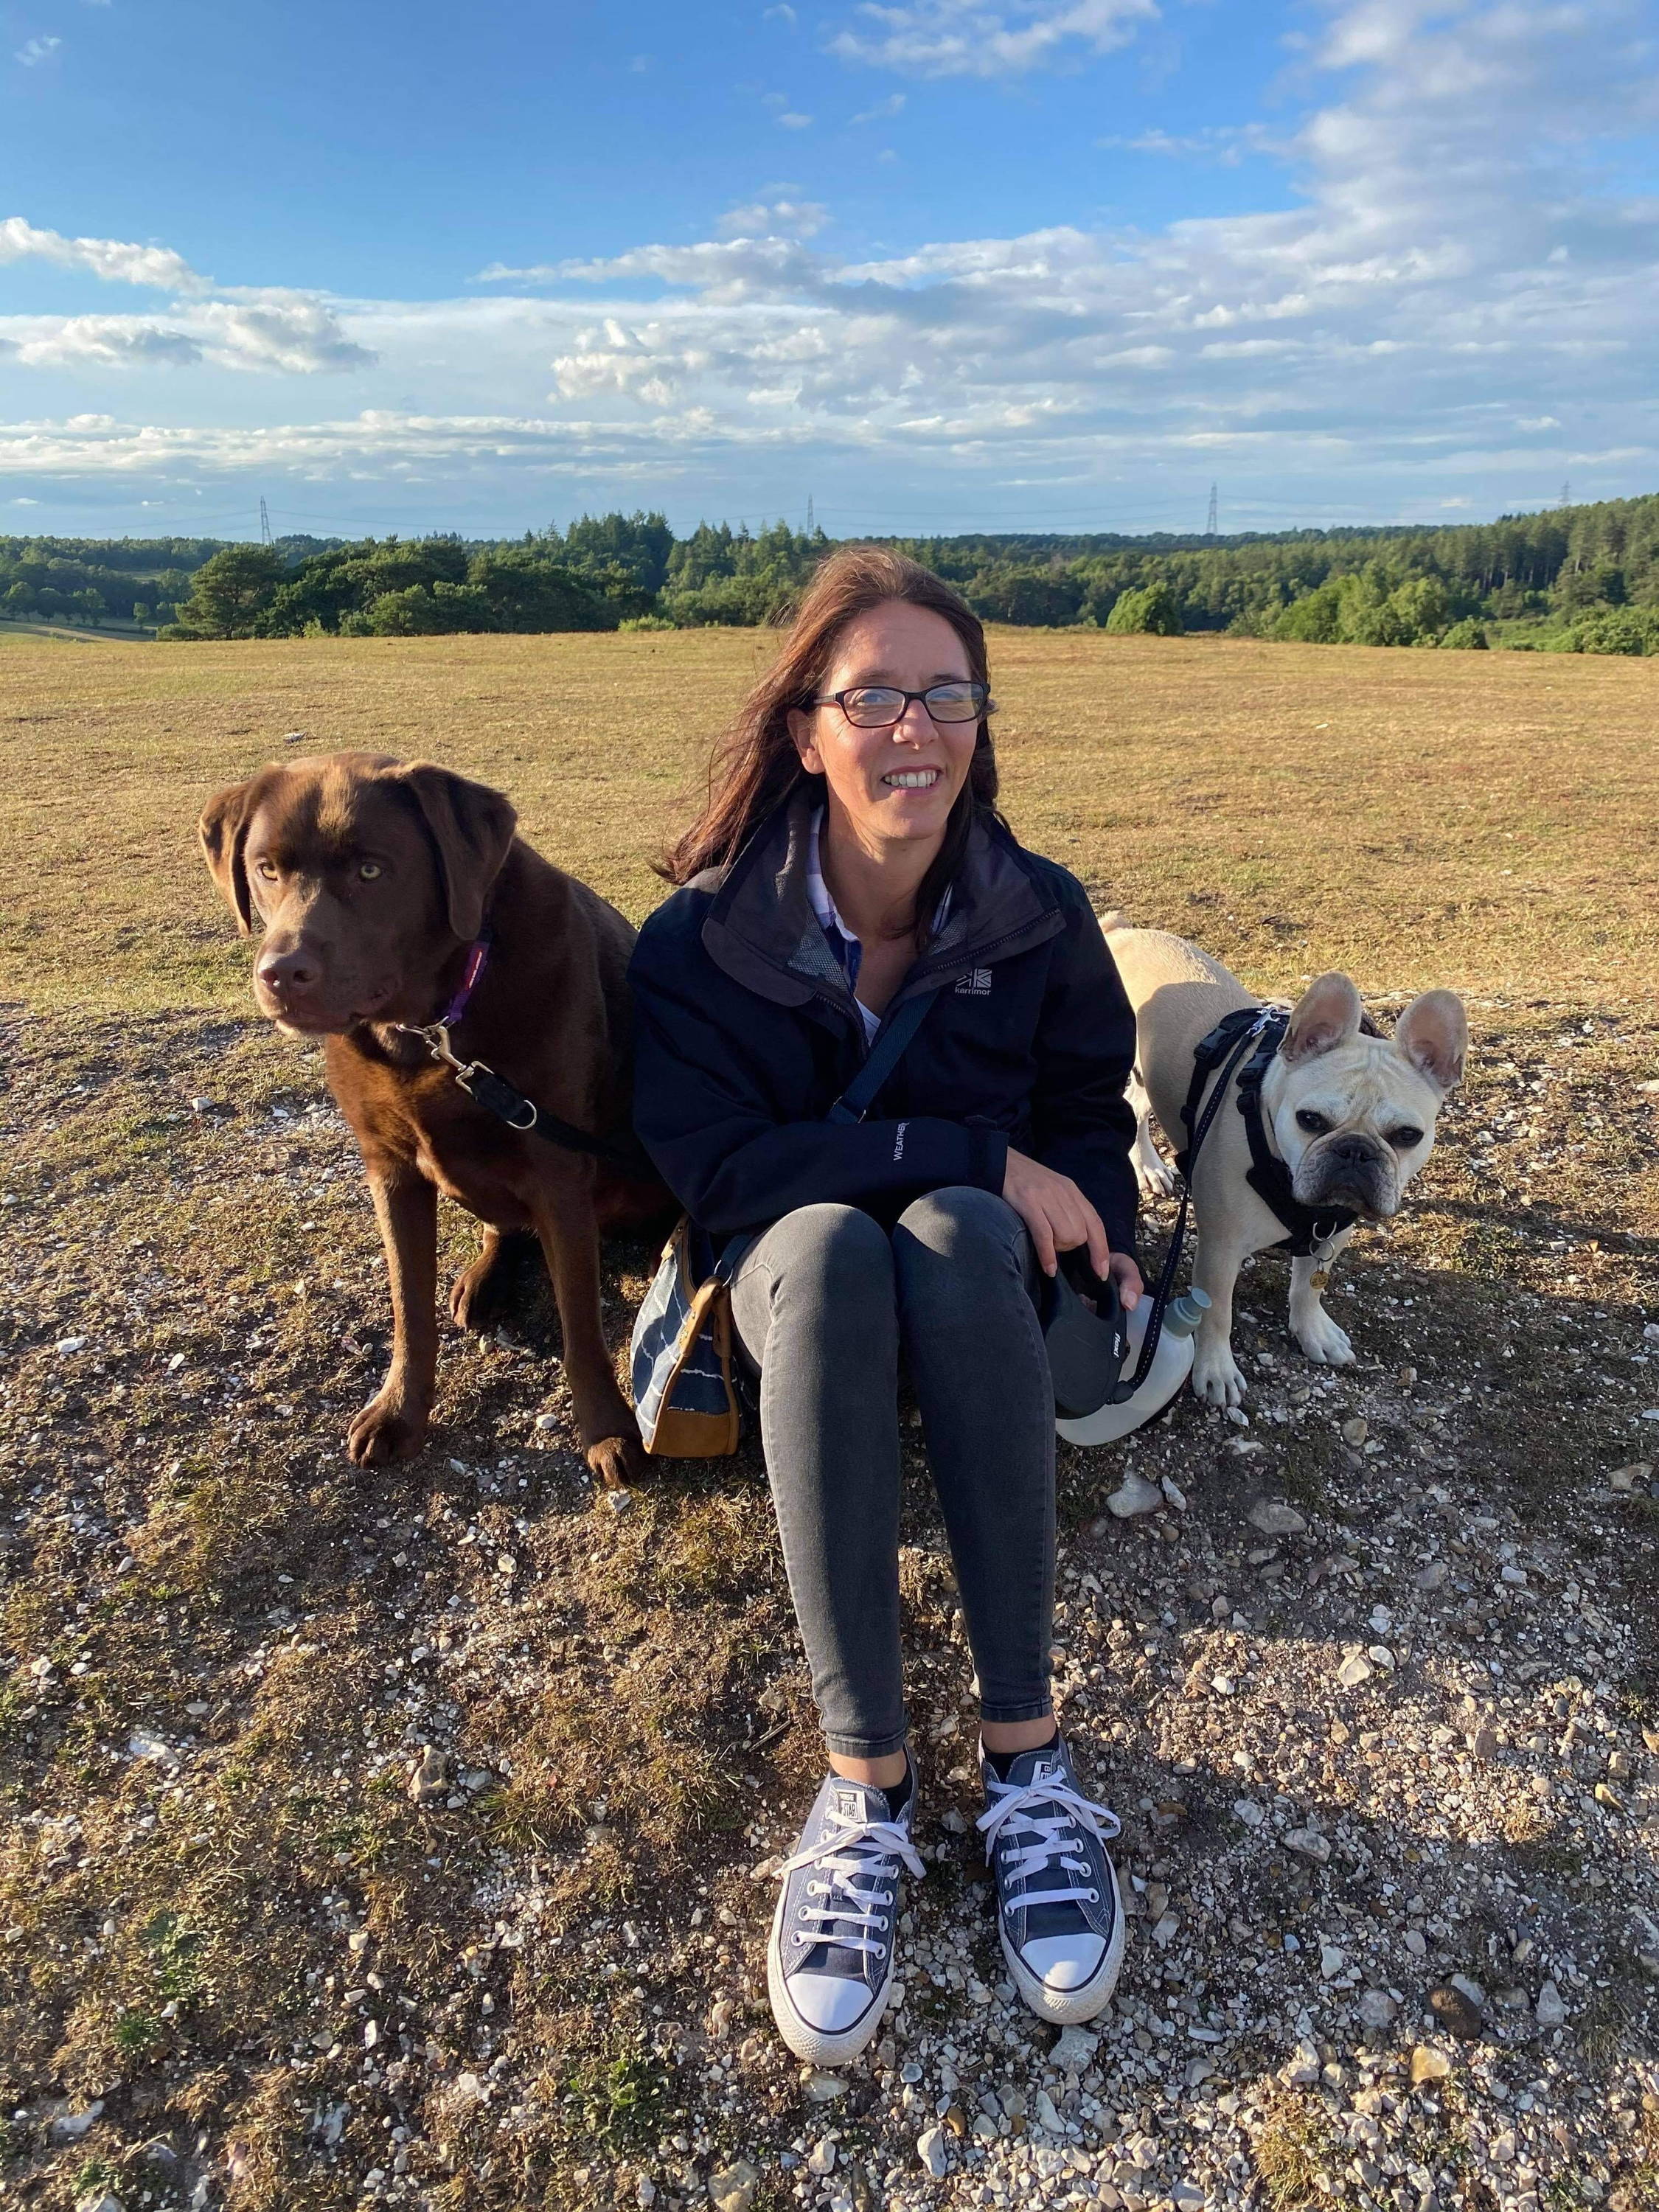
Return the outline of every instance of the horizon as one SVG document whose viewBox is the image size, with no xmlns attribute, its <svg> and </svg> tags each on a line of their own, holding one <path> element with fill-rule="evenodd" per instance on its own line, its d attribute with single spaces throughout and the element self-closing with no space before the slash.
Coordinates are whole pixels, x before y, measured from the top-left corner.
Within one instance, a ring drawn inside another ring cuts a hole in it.
<svg viewBox="0 0 1659 2212">
<path fill-rule="evenodd" d="M 659 507 L 680 536 L 703 516 L 805 526 L 809 505 L 830 537 L 1203 534 L 1212 484 L 1225 537 L 1470 521 L 1613 497 L 1659 464 L 1649 362 L 1659 349 L 1659 32 L 1653 0 L 1607 0 L 1595 13 L 1524 0 L 808 0 L 545 11 L 509 0 L 465 43 L 430 0 L 341 13 L 306 0 L 258 21 L 191 0 L 12 0 L 0 86 L 0 529 L 45 536 L 255 535 L 261 495 L 276 534 L 514 537 L 523 518 Z"/>
</svg>

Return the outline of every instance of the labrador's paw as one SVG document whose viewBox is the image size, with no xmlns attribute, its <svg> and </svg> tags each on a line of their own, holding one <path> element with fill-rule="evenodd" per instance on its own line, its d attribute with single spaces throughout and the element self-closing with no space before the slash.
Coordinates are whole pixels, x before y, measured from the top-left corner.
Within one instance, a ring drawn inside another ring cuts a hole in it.
<svg viewBox="0 0 1659 2212">
<path fill-rule="evenodd" d="M 617 1435 L 599 1439 L 586 1449 L 586 1459 L 590 1468 L 605 1489 L 625 1488 L 645 1477 L 648 1471 L 648 1457 L 636 1435 Z"/>
<path fill-rule="evenodd" d="M 353 1419 L 347 1431 L 347 1450 L 351 1462 L 360 1465 L 384 1465 L 416 1456 L 424 1446 L 428 1428 L 428 1418 L 388 1386 Z"/>
</svg>

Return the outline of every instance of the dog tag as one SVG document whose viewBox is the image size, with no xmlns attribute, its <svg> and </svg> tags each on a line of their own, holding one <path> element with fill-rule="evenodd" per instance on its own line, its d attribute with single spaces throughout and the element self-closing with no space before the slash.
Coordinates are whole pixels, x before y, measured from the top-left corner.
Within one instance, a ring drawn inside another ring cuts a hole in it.
<svg viewBox="0 0 1659 2212">
<path fill-rule="evenodd" d="M 1330 1269 L 1326 1266 L 1322 1265 L 1316 1268 L 1310 1279 L 1311 1288 L 1317 1293 L 1322 1293 L 1328 1285 L 1330 1279 Z"/>
</svg>

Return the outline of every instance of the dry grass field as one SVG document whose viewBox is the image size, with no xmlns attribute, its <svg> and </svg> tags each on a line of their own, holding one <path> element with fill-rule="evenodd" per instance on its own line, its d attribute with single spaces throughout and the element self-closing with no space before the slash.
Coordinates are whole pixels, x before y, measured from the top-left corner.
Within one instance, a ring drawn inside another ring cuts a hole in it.
<svg viewBox="0 0 1659 2212">
<path fill-rule="evenodd" d="M 4 1300 L 0 1365 L 0 2205 L 243 2208 L 717 2206 L 719 2212 L 1066 2205 L 1651 2212 L 1659 2203 L 1659 1644 L 1653 1612 L 1659 1382 L 1659 672 L 1643 662 L 1009 633 L 993 638 L 1006 809 L 1020 833 L 1137 918 L 1194 935 L 1267 994 L 1345 965 L 1383 1017 L 1431 983 L 1467 994 L 1474 1057 L 1409 1215 L 1345 1258 L 1330 1300 L 1362 1357 L 1340 1376 L 1309 1369 L 1283 1331 L 1284 1266 L 1261 1261 L 1243 1285 L 1248 1427 L 1184 1401 L 1128 1447 L 1063 1454 L 1060 1693 L 1084 1768 L 1126 1820 L 1120 1863 L 1134 1920 L 1120 1996 L 1097 2035 L 1058 2050 L 1002 1984 L 972 1824 L 970 1667 L 918 1442 L 902 1556 L 929 1878 L 912 1892 L 904 1996 L 879 2044 L 842 2075 L 803 2078 L 769 2032 L 761 1967 L 772 1857 L 792 1837 L 817 1769 L 811 1718 L 757 1458 L 668 1468 L 619 1504 L 592 1493 L 573 1443 L 546 1301 L 495 1338 L 446 1340 L 434 1443 L 410 1468 L 352 1470 L 342 1431 L 378 1379 L 389 1333 L 371 1212 L 317 1061 L 253 1019 L 240 944 L 193 848 L 201 799 L 271 757 L 349 745 L 437 758 L 506 787 L 532 842 L 639 918 L 660 892 L 648 863 L 708 742 L 770 641 L 757 633 L 154 647 L 9 640 L 0 662 Z M 606 1282 L 619 1346 L 653 1255 L 619 1247 Z M 1103 1505 L 1127 1468 L 1170 1484 L 1164 1510 L 1120 1522 Z M 1304 1525 L 1267 1534 L 1249 1516 L 1265 1500 L 1292 1504 Z"/>
</svg>

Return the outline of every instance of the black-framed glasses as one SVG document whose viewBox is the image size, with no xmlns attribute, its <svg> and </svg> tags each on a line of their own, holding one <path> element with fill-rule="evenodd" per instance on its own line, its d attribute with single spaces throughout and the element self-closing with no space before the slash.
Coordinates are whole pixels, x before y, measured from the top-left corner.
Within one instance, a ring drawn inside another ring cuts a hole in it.
<svg viewBox="0 0 1659 2212">
<path fill-rule="evenodd" d="M 853 688 L 809 702 L 815 706 L 835 704 L 854 726 L 865 728 L 889 727 L 900 722 L 912 701 L 921 701 L 935 723 L 957 723 L 977 720 L 986 711 L 988 701 L 988 686 L 975 681 L 964 680 L 939 684 L 921 691 L 908 691 L 896 687 L 868 685 Z"/>
</svg>

